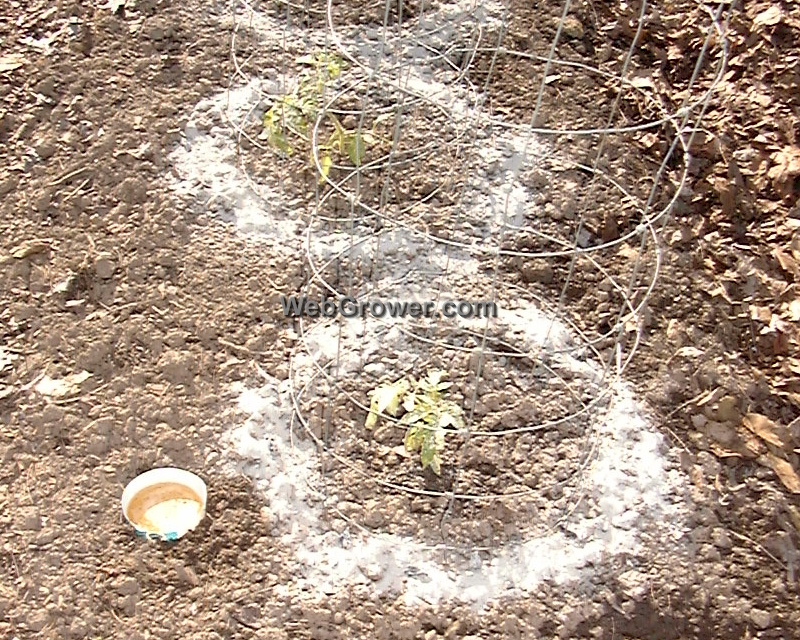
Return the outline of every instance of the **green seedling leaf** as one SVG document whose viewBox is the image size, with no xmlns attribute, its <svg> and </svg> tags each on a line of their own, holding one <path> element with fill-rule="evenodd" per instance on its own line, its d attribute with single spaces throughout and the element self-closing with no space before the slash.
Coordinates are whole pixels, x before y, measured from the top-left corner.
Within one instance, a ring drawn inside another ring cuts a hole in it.
<svg viewBox="0 0 800 640">
<path fill-rule="evenodd" d="M 268 132 L 268 140 L 269 144 L 286 154 L 291 156 L 292 150 L 284 134 L 278 130 L 272 130 Z"/>
<path fill-rule="evenodd" d="M 340 76 L 342 69 L 342 63 L 340 58 L 333 56 L 328 56 L 327 69 L 328 75 L 331 80 L 336 79 Z"/>
<path fill-rule="evenodd" d="M 357 133 L 347 135 L 345 147 L 346 152 L 353 165 L 357 167 L 361 165 L 366 152 L 366 144 L 362 134 Z"/>
<path fill-rule="evenodd" d="M 341 153 L 344 145 L 344 136 L 341 130 L 336 129 L 331 135 L 328 141 L 328 146 L 331 150 L 335 150 L 337 153 Z"/>
<path fill-rule="evenodd" d="M 413 425 L 419 422 L 424 422 L 425 414 L 421 411 L 416 409 L 412 411 L 405 414 L 400 420 L 400 424 L 407 425 Z"/>
<path fill-rule="evenodd" d="M 344 152 L 346 133 L 344 129 L 336 117 L 331 114 L 329 116 L 330 120 L 334 126 L 334 130 L 329 139 L 328 145 L 332 150 L 336 150 L 340 154 Z"/>
<path fill-rule="evenodd" d="M 404 413 L 398 423 L 407 427 L 402 448 L 408 453 L 419 452 L 422 469 L 431 468 L 437 475 L 441 474 L 442 455 L 445 445 L 445 434 L 450 430 L 463 428 L 462 408 L 456 403 L 442 398 L 442 392 L 451 386 L 450 382 L 442 381 L 448 373 L 436 370 L 431 372 L 423 379 L 417 382 L 412 378 L 410 383 L 404 380 L 389 384 L 382 385 L 370 393 L 372 403 L 366 425 L 368 429 L 374 427 L 381 414 L 388 413 L 394 416 L 402 406 Z"/>
<path fill-rule="evenodd" d="M 444 440 L 440 433 L 430 429 L 426 429 L 426 433 L 423 439 L 420 452 L 420 458 L 423 470 L 429 467 L 438 475 L 441 475 L 441 459 L 440 452 L 444 445 Z"/>
</svg>

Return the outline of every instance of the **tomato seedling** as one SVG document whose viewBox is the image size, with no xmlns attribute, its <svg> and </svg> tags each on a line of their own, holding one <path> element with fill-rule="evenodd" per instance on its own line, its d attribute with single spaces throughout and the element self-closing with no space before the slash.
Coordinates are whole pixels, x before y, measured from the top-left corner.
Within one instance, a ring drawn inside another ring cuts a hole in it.
<svg viewBox="0 0 800 640">
<path fill-rule="evenodd" d="M 407 427 L 404 442 L 405 449 L 411 453 L 419 451 L 422 469 L 431 468 L 437 475 L 441 475 L 442 453 L 445 446 L 445 438 L 448 430 L 459 430 L 464 428 L 462 408 L 454 402 L 444 398 L 444 393 L 453 383 L 444 381 L 447 372 L 436 370 L 428 373 L 425 378 L 417 382 L 412 378 L 410 382 L 404 379 L 395 382 L 381 385 L 369 393 L 371 400 L 370 411 L 366 420 L 365 427 L 370 430 L 375 427 L 381 415 L 396 417 L 402 407 L 404 413 L 398 423 Z"/>
</svg>

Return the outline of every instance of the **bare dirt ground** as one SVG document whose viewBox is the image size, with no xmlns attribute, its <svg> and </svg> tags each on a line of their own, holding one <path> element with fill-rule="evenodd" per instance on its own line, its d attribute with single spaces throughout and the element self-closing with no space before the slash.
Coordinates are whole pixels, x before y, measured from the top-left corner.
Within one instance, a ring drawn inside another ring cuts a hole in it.
<svg viewBox="0 0 800 640">
<path fill-rule="evenodd" d="M 248 481 L 221 472 L 219 437 L 235 419 L 229 383 L 256 377 L 254 363 L 283 380 L 293 345 L 280 336 L 288 325 L 275 296 L 298 291 L 303 283 L 302 259 L 276 259 L 269 246 L 245 241 L 225 225 L 177 198 L 166 185 L 167 155 L 180 137 L 188 110 L 202 97 L 228 85 L 230 35 L 210 2 L 160 0 L 133 3 L 115 13 L 97 3 L 1 1 L 0 19 L 0 460 L 0 637 L 9 638 L 474 638 L 800 638 L 797 576 L 800 539 L 800 396 L 798 346 L 800 255 L 799 8 L 793 3 L 747 2 L 732 21 L 730 68 L 698 139 L 691 187 L 664 236 L 670 245 L 661 283 L 650 303 L 649 322 L 632 375 L 682 459 L 696 505 L 689 556 L 677 566 L 655 557 L 645 591 L 620 580 L 571 593 L 545 583 L 532 598 L 494 604 L 481 616 L 462 605 L 409 611 L 403 604 L 359 590 L 340 592 L 321 604 L 284 590 L 287 553 L 262 513 L 263 501 Z M 123 485 L 143 469 L 171 464 L 192 468 L 208 480 L 210 516 L 180 544 L 144 545 L 121 520 L 118 501 Z M 669 84 L 686 77 L 686 60 L 699 45 L 693 11 L 668 2 L 663 25 L 651 25 L 640 59 Z M 574 55 L 605 57 L 604 45 L 626 50 L 635 10 L 577 3 L 584 31 Z M 526 30 L 551 28 L 512 1 L 511 36 L 527 51 Z M 504 70 L 511 86 L 495 86 L 497 107 L 526 117 L 514 73 Z M 85 371 L 92 376 L 56 397 L 36 391 L 43 376 L 60 379 Z M 596 307 L 590 291 L 581 305 Z"/>
</svg>

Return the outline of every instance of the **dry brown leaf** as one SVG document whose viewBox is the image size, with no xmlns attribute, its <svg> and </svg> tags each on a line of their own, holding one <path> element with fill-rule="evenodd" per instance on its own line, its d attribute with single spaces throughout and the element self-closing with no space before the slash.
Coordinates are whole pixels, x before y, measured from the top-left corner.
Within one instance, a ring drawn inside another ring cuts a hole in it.
<svg viewBox="0 0 800 640">
<path fill-rule="evenodd" d="M 24 57 L 14 54 L 0 55 L 0 72 L 13 71 L 23 66 L 27 61 Z"/>
<path fill-rule="evenodd" d="M 796 299 L 791 301 L 788 305 L 788 316 L 791 321 L 796 322 L 800 321 L 800 299 Z"/>
<path fill-rule="evenodd" d="M 766 442 L 776 447 L 783 448 L 787 446 L 788 442 L 788 434 L 785 427 L 774 422 L 765 416 L 755 413 L 748 413 L 743 417 L 742 422 L 746 428 Z"/>
<path fill-rule="evenodd" d="M 797 277 L 800 273 L 800 269 L 797 262 L 794 257 L 788 254 L 780 248 L 774 248 L 774 254 L 776 259 L 784 271 Z"/>
<path fill-rule="evenodd" d="M 750 315 L 751 319 L 760 321 L 767 325 L 769 325 L 773 317 L 772 312 L 769 307 L 752 305 L 750 307 Z"/>
<path fill-rule="evenodd" d="M 773 26 L 782 21 L 783 14 L 779 6 L 774 5 L 769 8 L 756 15 L 753 21 L 754 26 L 758 27 L 761 26 Z"/>
<path fill-rule="evenodd" d="M 732 217 L 736 211 L 736 198 L 735 185 L 732 185 L 728 179 L 722 178 L 716 178 L 713 184 L 714 188 L 717 193 L 724 213 L 726 217 Z"/>
<path fill-rule="evenodd" d="M 800 261 L 800 233 L 796 232 L 793 236 L 792 240 L 789 247 L 792 255 L 796 261 Z"/>
<path fill-rule="evenodd" d="M 741 433 L 743 445 L 740 449 L 743 456 L 749 458 L 756 458 L 766 452 L 767 450 L 765 446 L 761 440 L 749 432 L 746 431 Z"/>
<path fill-rule="evenodd" d="M 779 392 L 778 396 L 779 395 L 785 397 L 797 407 L 800 408 L 800 393 L 794 392 L 788 391 L 790 392 Z"/>
<path fill-rule="evenodd" d="M 715 388 L 717 389 L 707 391 L 700 396 L 695 402 L 695 406 L 700 407 L 710 403 L 718 401 L 721 397 L 725 395 L 725 391 L 722 387 Z"/>
<path fill-rule="evenodd" d="M 795 471 L 789 462 L 770 453 L 766 453 L 765 457 L 767 464 L 776 473 L 783 484 L 789 491 L 795 494 L 800 494 L 800 478 Z"/>
<path fill-rule="evenodd" d="M 16 259 L 23 259 L 45 251 L 51 250 L 51 245 L 49 242 L 41 240 L 30 241 L 24 242 L 11 250 L 10 255 Z"/>
<path fill-rule="evenodd" d="M 720 458 L 729 458 L 733 457 L 737 458 L 741 458 L 744 456 L 738 452 L 725 449 L 717 444 L 712 442 L 708 444 L 713 454 Z"/>
<path fill-rule="evenodd" d="M 800 511 L 793 505 L 786 505 L 786 508 L 789 514 L 790 519 L 798 534 L 800 535 Z"/>
<path fill-rule="evenodd" d="M 789 146 L 771 154 L 772 165 L 768 171 L 767 177 L 773 182 L 773 186 L 778 193 L 783 197 L 790 195 L 793 189 L 793 181 L 796 176 L 800 175 L 800 148 L 793 146 Z"/>
</svg>

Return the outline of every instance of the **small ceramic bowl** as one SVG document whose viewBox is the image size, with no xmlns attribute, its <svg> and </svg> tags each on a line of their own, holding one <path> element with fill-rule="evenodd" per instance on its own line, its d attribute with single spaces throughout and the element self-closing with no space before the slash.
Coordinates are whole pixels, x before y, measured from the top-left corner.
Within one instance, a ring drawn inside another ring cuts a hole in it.
<svg viewBox="0 0 800 640">
<path fill-rule="evenodd" d="M 195 474 L 178 468 L 167 467 L 153 469 L 134 478 L 124 489 L 121 500 L 124 517 L 132 526 L 137 536 L 155 540 L 177 540 L 196 527 L 205 515 L 207 496 L 207 488 L 205 482 Z"/>
</svg>

